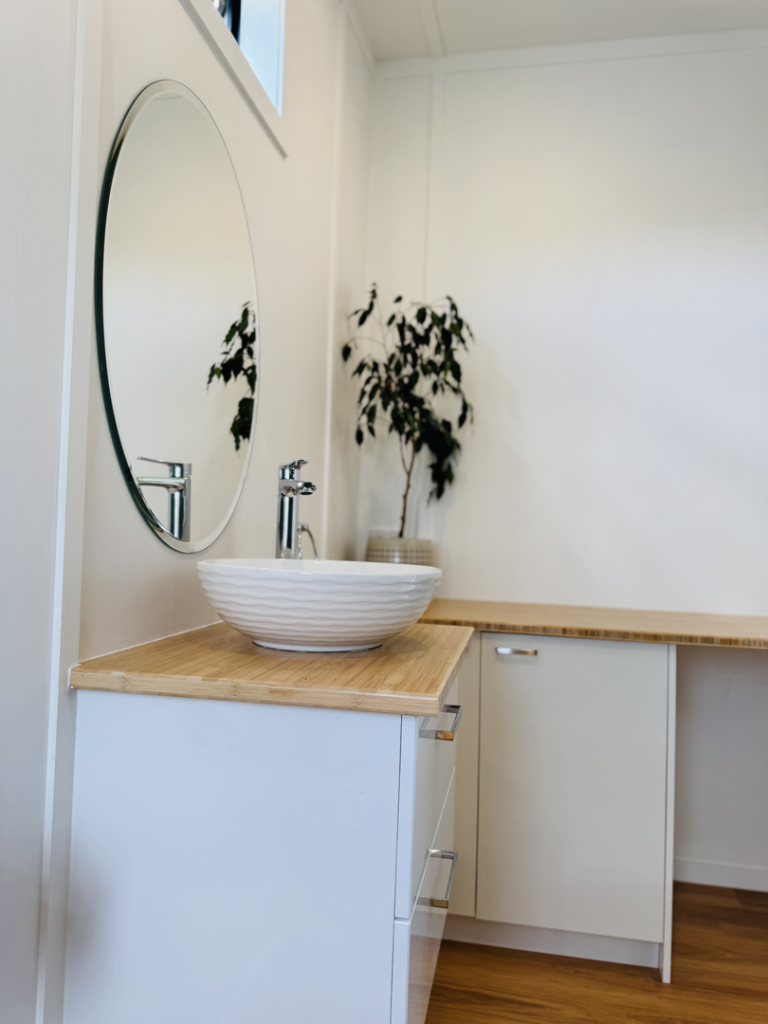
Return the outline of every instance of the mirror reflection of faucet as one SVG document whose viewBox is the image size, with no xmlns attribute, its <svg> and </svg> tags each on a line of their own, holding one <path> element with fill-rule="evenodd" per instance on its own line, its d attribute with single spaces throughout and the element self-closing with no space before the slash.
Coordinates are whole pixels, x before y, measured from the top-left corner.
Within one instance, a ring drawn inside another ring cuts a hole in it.
<svg viewBox="0 0 768 1024">
<path fill-rule="evenodd" d="M 301 541 L 303 533 L 307 533 L 312 544 L 315 560 L 319 559 L 316 544 L 308 524 L 299 522 L 299 496 L 310 495 L 316 491 L 316 484 L 301 480 L 301 467 L 307 464 L 305 460 L 298 460 L 288 464 L 280 465 L 278 475 L 278 504 L 276 557 L 281 558 L 299 559 L 303 558 Z"/>
<path fill-rule="evenodd" d="M 167 489 L 169 498 L 167 531 L 176 540 L 190 541 L 191 507 L 191 484 L 192 464 L 168 461 L 145 457 L 138 457 L 139 461 L 149 462 L 168 466 L 169 472 L 167 477 L 137 476 L 136 481 L 139 486 L 161 487 Z"/>
</svg>

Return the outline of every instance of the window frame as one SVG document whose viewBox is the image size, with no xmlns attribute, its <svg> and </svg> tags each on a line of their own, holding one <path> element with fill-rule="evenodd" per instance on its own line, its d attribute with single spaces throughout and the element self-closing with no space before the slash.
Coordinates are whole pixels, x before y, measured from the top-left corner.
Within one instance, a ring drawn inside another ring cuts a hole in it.
<svg viewBox="0 0 768 1024">
<path fill-rule="evenodd" d="M 180 0 L 222 65 L 273 142 L 282 157 L 288 157 L 288 134 L 284 118 L 274 105 L 239 46 L 225 19 L 214 8 L 211 0 Z M 280 43 L 281 50 L 284 55 L 285 13 L 283 5 L 282 28 Z M 283 61 L 281 58 L 280 71 L 279 96 L 282 100 Z"/>
</svg>

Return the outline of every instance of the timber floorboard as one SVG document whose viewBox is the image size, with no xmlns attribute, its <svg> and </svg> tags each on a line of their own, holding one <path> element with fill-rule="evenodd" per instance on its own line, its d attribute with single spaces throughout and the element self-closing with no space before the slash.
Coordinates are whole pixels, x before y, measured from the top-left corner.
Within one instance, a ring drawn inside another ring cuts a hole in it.
<svg viewBox="0 0 768 1024">
<path fill-rule="evenodd" d="M 768 894 L 677 883 L 675 887 L 672 985 L 662 985 L 658 972 L 649 969 L 515 951 L 456 942 L 443 942 L 426 1024 L 646 1024 L 768 1024 Z"/>
</svg>

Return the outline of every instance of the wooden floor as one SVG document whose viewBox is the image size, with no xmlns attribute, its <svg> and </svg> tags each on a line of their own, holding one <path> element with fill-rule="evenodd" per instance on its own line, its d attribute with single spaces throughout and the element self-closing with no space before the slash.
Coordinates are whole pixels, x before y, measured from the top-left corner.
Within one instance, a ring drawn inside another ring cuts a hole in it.
<svg viewBox="0 0 768 1024">
<path fill-rule="evenodd" d="M 657 971 L 450 942 L 443 943 L 426 1024 L 572 1024 L 768 1024 L 768 894 L 678 884 L 675 888 L 675 916 L 672 985 L 662 986 Z"/>
</svg>

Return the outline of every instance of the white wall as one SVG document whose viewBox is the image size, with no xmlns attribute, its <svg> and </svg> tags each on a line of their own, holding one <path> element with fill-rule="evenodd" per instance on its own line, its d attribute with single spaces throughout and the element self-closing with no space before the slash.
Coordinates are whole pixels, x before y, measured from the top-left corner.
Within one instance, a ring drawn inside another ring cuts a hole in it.
<svg viewBox="0 0 768 1024">
<path fill-rule="evenodd" d="M 0 558 L 0 965 L 0 1018 L 10 1024 L 25 1024 L 34 1020 L 43 841 L 47 720 L 54 586 L 54 564 L 67 256 L 68 202 L 70 173 L 72 4 L 67 0 L 49 0 L 44 12 L 21 3 L 4 7 L 0 37 L 0 337 L 0 444 L 3 493 L 0 503 L 0 532 L 4 538 Z"/>
<path fill-rule="evenodd" d="M 333 328 L 336 297 L 349 291 L 344 275 L 359 276 L 363 258 L 363 236 L 348 229 L 358 193 L 364 192 L 365 113 L 371 77 L 354 33 L 346 29 L 344 9 L 338 0 L 297 0 L 287 5 L 284 105 L 289 154 L 283 161 L 178 0 L 105 0 L 105 18 L 100 147 L 103 167 L 122 116 L 137 93 L 154 79 L 175 78 L 193 90 L 210 110 L 225 140 L 242 188 L 255 257 L 261 331 L 261 376 L 256 441 L 244 493 L 229 528 L 203 557 L 271 556 L 274 548 L 277 464 L 300 457 L 310 460 L 304 475 L 320 485 L 317 496 L 303 499 L 302 516 L 323 536 L 327 450 L 329 329 Z M 105 419 L 94 352 L 92 360 L 83 585 L 81 657 L 85 658 L 198 626 L 216 620 L 197 581 L 196 557 L 178 554 L 159 543 L 140 518 L 120 477 Z M 334 263 L 339 267 L 338 284 L 331 286 Z"/>
<path fill-rule="evenodd" d="M 357 391 L 340 359 L 341 344 L 349 337 L 348 313 L 355 307 L 366 285 L 366 264 L 369 140 L 373 83 L 371 75 L 372 64 L 365 37 L 351 22 L 345 40 L 346 59 L 341 69 L 340 93 L 343 106 L 337 145 L 338 174 L 335 192 L 336 219 L 333 239 L 331 276 L 334 300 L 330 313 L 330 335 L 328 385 L 330 389 L 326 433 L 328 456 L 323 498 L 325 507 L 323 547 L 328 558 L 355 558 L 359 491 L 359 451 L 354 441 L 354 397 Z"/>
<path fill-rule="evenodd" d="M 768 614 L 764 565 L 768 556 L 768 189 L 768 133 L 763 98 L 768 88 L 768 38 L 759 34 L 611 44 L 382 65 L 377 83 L 369 226 L 369 274 L 388 296 L 434 299 L 450 291 L 477 334 L 477 345 L 465 360 L 467 392 L 476 405 L 476 427 L 464 434 L 456 485 L 441 503 L 414 511 L 411 525 L 437 542 L 444 580 L 440 596 L 733 613 Z M 727 655 L 682 653 L 680 856 L 704 861 L 720 856 L 755 865 L 753 824 L 740 833 L 719 803 L 709 801 L 697 766 L 704 754 L 695 734 L 718 738 L 721 759 L 730 759 L 755 707 L 750 687 L 765 684 L 768 661 L 755 657 L 724 677 Z M 393 443 L 364 446 L 357 550 L 370 527 L 395 526 L 402 483 Z M 765 766 L 759 758 L 744 762 L 732 785 L 755 792 Z M 729 690 L 729 729 L 720 728 L 721 705 L 710 697 L 713 677 Z M 732 842 L 718 851 L 705 837 L 729 827 Z M 695 705 L 698 730 L 685 724 Z"/>
</svg>

